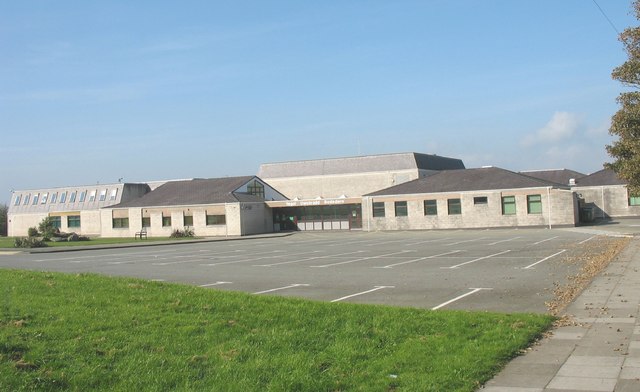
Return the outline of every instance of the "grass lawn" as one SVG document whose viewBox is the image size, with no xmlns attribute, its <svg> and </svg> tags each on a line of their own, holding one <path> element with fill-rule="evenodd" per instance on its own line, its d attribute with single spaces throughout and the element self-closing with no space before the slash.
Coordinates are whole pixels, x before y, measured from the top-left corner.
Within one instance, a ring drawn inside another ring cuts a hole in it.
<svg viewBox="0 0 640 392">
<path fill-rule="evenodd" d="M 83 274 L 73 275 L 0 269 L 0 391 L 65 390 L 144 391 L 148 390 L 271 391 L 473 391 L 551 325 L 552 318 L 546 315 L 478 313 L 320 302 L 210 290 L 191 286 Z"/>
<path fill-rule="evenodd" d="M 69 242 L 65 241 L 59 242 L 46 242 L 49 247 L 85 246 L 108 244 L 137 243 L 153 241 L 182 240 L 197 239 L 201 237 L 183 237 L 179 238 L 159 237 L 150 237 L 147 239 L 142 240 L 126 237 L 124 238 L 93 238 L 89 241 L 75 241 Z M 14 248 L 14 237 L 0 237 L 0 248 Z"/>
</svg>

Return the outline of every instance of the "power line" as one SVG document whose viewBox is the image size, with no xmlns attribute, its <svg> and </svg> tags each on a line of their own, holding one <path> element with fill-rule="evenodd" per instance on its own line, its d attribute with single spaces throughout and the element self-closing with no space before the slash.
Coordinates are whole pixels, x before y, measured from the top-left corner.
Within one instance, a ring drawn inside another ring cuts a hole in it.
<svg viewBox="0 0 640 392">
<path fill-rule="evenodd" d="M 609 18 L 600 6 L 596 1 L 597 0 L 592 0 L 593 2 L 610 25 L 617 34 L 618 35 L 620 35 L 620 33 L 614 24 Z"/>
</svg>

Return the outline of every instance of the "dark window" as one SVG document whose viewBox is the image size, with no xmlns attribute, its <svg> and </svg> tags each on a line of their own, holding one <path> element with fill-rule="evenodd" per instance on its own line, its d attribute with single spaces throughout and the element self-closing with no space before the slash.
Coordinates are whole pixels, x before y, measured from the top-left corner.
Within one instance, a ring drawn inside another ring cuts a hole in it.
<svg viewBox="0 0 640 392">
<path fill-rule="evenodd" d="M 486 204 L 488 203 L 488 199 L 485 195 L 484 197 L 474 197 L 474 205 L 479 205 Z"/>
<path fill-rule="evenodd" d="M 21 201 L 21 197 L 23 196 L 20 195 L 16 195 L 15 202 L 14 201 L 14 206 L 19 206 Z"/>
<path fill-rule="evenodd" d="M 191 215 L 187 216 L 184 216 L 184 226 L 193 226 L 193 216 Z"/>
<path fill-rule="evenodd" d="M 151 227 L 151 221 L 150 217 L 143 217 L 142 220 L 142 227 Z"/>
<path fill-rule="evenodd" d="M 407 202 L 405 201 L 396 201 L 394 204 L 395 216 L 398 217 L 402 216 L 406 216 L 408 215 Z"/>
<path fill-rule="evenodd" d="M 424 214 L 427 215 L 437 215 L 437 201 L 435 200 L 425 200 L 424 203 Z"/>
<path fill-rule="evenodd" d="M 80 193 L 79 202 L 84 202 L 86 197 L 86 190 Z"/>
<path fill-rule="evenodd" d="M 61 203 L 65 203 L 66 201 L 67 196 L 67 192 L 62 192 L 64 193 L 61 193 L 59 202 Z M 69 201 L 71 202 L 75 201 L 75 200 L 75 193 L 71 195 L 71 199 L 72 198 L 74 199 Z"/>
<path fill-rule="evenodd" d="M 52 222 L 53 227 L 60 229 L 61 227 L 61 217 L 59 216 L 49 216 L 51 224 Z"/>
<path fill-rule="evenodd" d="M 162 225 L 163 227 L 167 227 L 171 226 L 171 216 L 163 216 L 162 219 Z"/>
<path fill-rule="evenodd" d="M 81 225 L 81 221 L 80 216 L 68 216 L 67 219 L 67 226 L 70 228 L 79 228 Z"/>
<path fill-rule="evenodd" d="M 58 193 L 53 193 L 51 196 L 50 203 L 55 203 L 57 201 L 57 197 Z"/>
<path fill-rule="evenodd" d="M 373 202 L 373 217 L 385 217 L 385 203 L 383 202 Z"/>
<path fill-rule="evenodd" d="M 461 199 L 457 198 L 455 199 L 449 199 L 447 200 L 448 206 L 448 214 L 451 215 L 456 215 L 461 214 Z"/>
<path fill-rule="evenodd" d="M 226 216 L 224 215 L 206 215 L 206 225 L 222 225 L 226 224 Z"/>
<path fill-rule="evenodd" d="M 249 184 L 247 188 L 248 193 L 253 195 L 258 196 L 264 199 L 265 194 L 264 185 L 259 182 L 254 180 L 254 181 Z"/>
<path fill-rule="evenodd" d="M 112 227 L 115 228 L 128 228 L 129 226 L 129 218 L 113 218 L 113 223 Z"/>
</svg>

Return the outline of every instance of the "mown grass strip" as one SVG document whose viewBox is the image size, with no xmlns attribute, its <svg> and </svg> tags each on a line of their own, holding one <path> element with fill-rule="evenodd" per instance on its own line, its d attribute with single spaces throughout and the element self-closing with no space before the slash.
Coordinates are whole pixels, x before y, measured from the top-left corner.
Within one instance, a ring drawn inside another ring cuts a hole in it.
<svg viewBox="0 0 640 392">
<path fill-rule="evenodd" d="M 489 378 L 507 361 L 528 345 L 550 326 L 552 318 L 546 315 L 478 313 L 319 302 L 212 290 L 189 286 L 83 274 L 75 275 L 0 269 L 0 390 L 24 391 L 39 390 L 102 390 L 117 391 L 150 390 L 299 391 L 472 391 Z"/>
<path fill-rule="evenodd" d="M 66 242 L 68 241 L 55 242 L 51 241 L 47 242 L 47 246 L 52 247 L 66 247 L 89 246 L 112 244 L 143 243 L 147 242 L 168 241 L 175 241 L 200 239 L 201 237 L 174 238 L 166 237 L 150 237 L 147 239 L 142 240 L 125 237 L 127 238 L 93 238 L 89 241 L 78 241 Z M 0 237 L 0 248 L 14 248 L 15 237 Z"/>
</svg>

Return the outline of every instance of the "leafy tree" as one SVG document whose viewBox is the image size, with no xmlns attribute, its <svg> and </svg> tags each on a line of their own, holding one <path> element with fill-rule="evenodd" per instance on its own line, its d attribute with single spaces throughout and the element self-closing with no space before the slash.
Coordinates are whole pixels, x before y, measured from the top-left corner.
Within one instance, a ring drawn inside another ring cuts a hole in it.
<svg viewBox="0 0 640 392">
<path fill-rule="evenodd" d="M 38 228 L 38 230 L 46 240 L 50 240 L 58 231 L 58 230 L 55 226 L 53 221 L 51 217 L 46 217 L 39 223 Z"/>
<path fill-rule="evenodd" d="M 623 45 L 628 57 L 627 61 L 612 71 L 612 78 L 619 81 L 632 90 L 621 93 L 617 99 L 621 107 L 617 113 L 612 117 L 612 123 L 609 131 L 612 136 L 617 136 L 618 139 L 606 147 L 608 154 L 616 160 L 611 163 L 606 163 L 605 167 L 614 170 L 619 177 L 627 181 L 629 191 L 633 194 L 640 194 L 640 91 L 637 91 L 640 87 L 640 27 L 629 27 L 622 32 L 619 38 Z M 636 19 L 640 20 L 640 0 L 634 0 L 633 9 Z"/>
<path fill-rule="evenodd" d="M 8 206 L 5 204 L 0 204 L 0 236 L 7 236 L 8 228 Z"/>
</svg>

